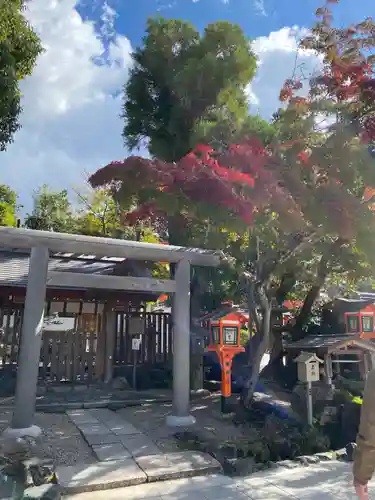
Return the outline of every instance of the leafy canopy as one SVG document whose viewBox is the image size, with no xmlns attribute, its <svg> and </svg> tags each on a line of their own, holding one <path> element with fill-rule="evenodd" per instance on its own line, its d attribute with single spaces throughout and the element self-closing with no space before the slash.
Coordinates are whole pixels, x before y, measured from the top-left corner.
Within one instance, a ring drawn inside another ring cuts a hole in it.
<svg viewBox="0 0 375 500">
<path fill-rule="evenodd" d="M 25 228 L 59 232 L 74 232 L 74 222 L 72 208 L 69 199 L 67 190 L 57 191 L 51 190 L 47 185 L 43 185 L 41 188 L 35 191 L 33 196 L 34 202 L 34 206 L 31 214 L 27 214 L 24 223 Z"/>
<path fill-rule="evenodd" d="M 8 186 L 4 184 L 0 184 L 0 226 L 16 226 L 17 201 L 18 197 L 16 192 L 14 191 Z"/>
<path fill-rule="evenodd" d="M 0 0 L 0 151 L 4 151 L 13 138 L 14 134 L 19 128 L 19 116 L 21 112 L 19 81 L 31 74 L 37 58 L 42 51 L 42 47 L 39 38 L 29 25 L 24 16 L 23 12 L 24 6 L 22 0 Z"/>
<path fill-rule="evenodd" d="M 266 146 L 257 136 L 222 150 L 216 150 L 209 146 L 198 146 L 178 161 L 170 162 L 157 158 L 149 159 L 132 156 L 121 162 L 114 162 L 91 176 L 91 183 L 96 186 L 118 182 L 125 191 L 130 184 L 134 192 L 144 192 L 144 198 L 136 210 L 129 213 L 129 221 L 173 213 L 185 213 L 192 217 L 213 218 L 224 226 L 244 231 L 248 227 L 255 227 L 258 220 L 269 229 L 275 228 L 283 237 L 277 251 L 267 252 L 275 260 L 280 260 L 280 252 L 287 252 L 305 240 L 311 245 L 326 238 L 337 238 L 365 252 L 371 263 L 375 263 L 372 233 L 375 228 L 374 216 L 362 199 L 366 185 L 375 186 L 375 173 L 373 157 L 369 154 L 367 143 L 373 122 L 374 84 L 371 56 L 363 54 L 362 45 L 369 44 L 369 35 L 374 29 L 371 22 L 367 21 L 349 30 L 338 30 L 330 27 L 330 10 L 326 7 L 317 13 L 323 17 L 303 44 L 319 52 L 324 60 L 323 74 L 312 79 L 308 98 L 297 95 L 303 84 L 297 79 L 287 80 L 279 98 L 288 105 L 277 120 L 277 136 Z M 320 124 L 322 116 L 327 118 L 338 117 L 324 130 Z M 365 41 L 358 43 L 358 33 L 365 34 Z"/>
<path fill-rule="evenodd" d="M 250 49 L 249 43 L 239 26 L 223 21 L 208 25 L 201 36 L 191 24 L 178 20 L 159 17 L 149 19 L 142 47 L 137 48 L 133 54 L 134 65 L 125 88 L 123 114 L 125 125 L 123 134 L 126 146 L 132 149 L 146 143 L 152 156 L 169 161 L 180 160 L 209 129 L 225 122 L 232 126 L 247 117 L 247 102 L 245 90 L 256 69 L 256 60 Z"/>
</svg>

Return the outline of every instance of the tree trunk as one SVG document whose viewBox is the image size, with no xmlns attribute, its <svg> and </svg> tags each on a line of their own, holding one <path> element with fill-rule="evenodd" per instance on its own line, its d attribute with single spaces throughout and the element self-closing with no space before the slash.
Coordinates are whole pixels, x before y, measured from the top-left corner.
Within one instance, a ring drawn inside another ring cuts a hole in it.
<svg viewBox="0 0 375 500">
<path fill-rule="evenodd" d="M 271 317 L 272 310 L 271 299 L 269 295 L 268 282 L 266 282 L 259 286 L 258 293 L 262 314 L 261 321 L 258 317 L 255 307 L 255 296 L 253 283 L 251 283 L 248 290 L 251 295 L 248 300 L 249 308 L 249 314 L 252 318 L 256 326 L 257 333 L 261 338 L 256 350 L 253 349 L 251 372 L 251 377 L 245 383 L 245 384 L 242 396 L 242 400 L 245 406 L 249 406 L 251 402 L 255 389 L 257 383 L 259 379 L 261 362 L 264 355 L 269 345 L 270 339 Z"/>
<path fill-rule="evenodd" d="M 193 343 L 191 347 L 190 359 L 191 373 L 190 385 L 192 390 L 196 390 L 203 389 L 204 378 L 203 361 L 203 357 L 204 353 L 203 346 L 201 347 L 197 344 L 198 339 L 193 335 L 192 339 Z M 195 277 L 193 277 L 191 285 L 191 301 L 190 314 L 191 330 L 194 324 L 194 319 L 199 318 L 200 314 L 200 291 L 199 280 Z"/>
<path fill-rule="evenodd" d="M 276 379 L 281 374 L 283 367 L 283 360 L 284 352 L 282 340 L 282 329 L 271 325 L 270 359 L 269 360 L 267 372 L 270 376 Z M 292 290 L 296 283 L 296 276 L 294 271 L 286 271 L 283 275 L 279 286 L 275 294 L 276 302 L 281 306 L 282 306 L 289 292 Z"/>
<path fill-rule="evenodd" d="M 256 351 L 253 359 L 251 377 L 245 384 L 244 392 L 243 397 L 243 401 L 245 406 L 249 406 L 251 402 L 255 389 L 259 379 L 260 373 L 260 368 L 262 359 L 266 351 L 269 346 L 270 335 L 271 319 L 271 315 L 272 309 L 270 301 L 269 302 L 267 298 L 267 305 L 263 308 L 262 315 L 261 332 L 262 338 L 260 343 Z"/>
<path fill-rule="evenodd" d="M 271 342 L 272 344 L 270 348 L 270 355 L 269 364 L 274 366 L 281 367 L 282 363 L 283 353 L 282 334 L 280 330 L 271 327 Z"/>
<path fill-rule="evenodd" d="M 310 317 L 312 309 L 316 300 L 319 296 L 321 288 L 322 288 L 329 273 L 330 269 L 329 270 L 328 260 L 323 256 L 322 256 L 319 263 L 317 274 L 315 282 L 311 287 L 305 298 L 303 305 L 298 315 L 294 326 L 292 332 L 292 337 L 294 341 L 296 341 L 303 338 L 305 334 L 303 330 L 303 326 L 307 323 Z"/>
</svg>

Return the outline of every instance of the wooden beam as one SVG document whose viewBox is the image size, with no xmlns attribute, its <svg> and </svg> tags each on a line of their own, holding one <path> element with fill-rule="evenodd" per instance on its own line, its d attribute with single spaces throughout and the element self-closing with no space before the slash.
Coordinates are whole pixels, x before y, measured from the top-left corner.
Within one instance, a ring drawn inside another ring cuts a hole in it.
<svg viewBox="0 0 375 500">
<path fill-rule="evenodd" d="M 124 290 L 120 290 L 90 289 L 56 288 L 47 287 L 46 300 L 63 301 L 67 300 L 76 301 L 82 300 L 87 301 L 98 300 L 96 301 L 106 302 L 109 300 L 123 302 L 128 304 L 128 302 L 151 301 L 155 300 L 155 296 L 159 292 L 138 292 L 134 293 Z M 21 287 L 0 287 L 0 298 L 3 304 L 12 305 L 16 306 L 24 303 L 26 289 Z"/>
<path fill-rule="evenodd" d="M 113 276 L 64 272 L 51 271 L 48 273 L 47 286 L 92 289 L 119 290 L 124 290 L 138 292 L 174 293 L 175 289 L 175 282 L 171 280 L 161 280 L 148 278 Z"/>
<path fill-rule="evenodd" d="M 338 350 L 332 353 L 333 354 L 334 354 L 337 356 L 342 356 L 357 355 L 361 355 L 365 352 L 362 348 L 362 350 L 358 349 L 359 350 L 345 350 L 347 351 Z"/>
<path fill-rule="evenodd" d="M 347 364 L 352 363 L 358 363 L 362 361 L 358 359 L 352 360 L 346 360 L 348 359 L 344 360 L 337 359 L 336 358 L 335 363 L 338 363 L 343 364 L 343 363 Z"/>
</svg>

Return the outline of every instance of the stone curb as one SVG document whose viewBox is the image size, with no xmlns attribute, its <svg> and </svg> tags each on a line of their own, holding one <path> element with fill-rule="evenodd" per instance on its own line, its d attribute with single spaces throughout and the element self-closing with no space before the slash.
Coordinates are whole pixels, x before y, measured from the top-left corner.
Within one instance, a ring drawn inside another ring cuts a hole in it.
<svg viewBox="0 0 375 500">
<path fill-rule="evenodd" d="M 75 403 L 76 402 L 63 402 L 40 404 L 36 404 L 36 412 L 53 413 L 64 413 L 68 410 L 91 409 L 107 408 L 115 411 L 124 408 L 134 406 L 139 406 L 150 403 L 150 399 L 146 400 L 116 400 L 106 401 L 100 400 L 96 401 Z M 0 405 L 0 411 L 14 411 L 14 405 Z M 152 400 L 152 402 L 161 403 L 170 403 L 172 399 Z"/>
<path fill-rule="evenodd" d="M 36 403 L 36 411 L 48 413 L 64 413 L 68 410 L 90 409 L 105 408 L 115 411 L 123 408 L 142 405 L 152 403 L 172 403 L 172 397 L 159 397 L 154 398 L 150 396 L 142 398 L 144 399 L 101 399 L 97 400 L 76 402 L 62 401 L 47 403 Z M 0 411 L 14 411 L 14 404 L 0 404 Z M 202 392 L 191 392 L 191 401 L 193 401 L 202 395 L 209 394 L 209 391 Z"/>
<path fill-rule="evenodd" d="M 348 452 L 344 449 L 339 450 L 323 452 L 308 456 L 301 456 L 297 457 L 293 460 L 286 460 L 278 462 L 272 462 L 268 464 L 265 468 L 280 468 L 280 467 L 292 469 L 298 467 L 302 465 L 307 467 L 311 465 L 319 464 L 319 463 L 339 460 L 340 461 L 350 461 L 348 457 Z"/>
<path fill-rule="evenodd" d="M 338 450 L 323 452 L 308 456 L 300 456 L 293 459 L 276 462 L 260 463 L 254 463 L 251 471 L 247 470 L 246 475 L 254 474 L 265 470 L 282 468 L 289 469 L 297 468 L 302 466 L 306 467 L 324 462 L 335 461 L 342 461 L 351 462 L 352 460 L 346 448 Z M 227 459 L 223 465 L 225 473 L 236 476 L 243 475 L 236 467 L 236 463 L 237 459 Z"/>
</svg>

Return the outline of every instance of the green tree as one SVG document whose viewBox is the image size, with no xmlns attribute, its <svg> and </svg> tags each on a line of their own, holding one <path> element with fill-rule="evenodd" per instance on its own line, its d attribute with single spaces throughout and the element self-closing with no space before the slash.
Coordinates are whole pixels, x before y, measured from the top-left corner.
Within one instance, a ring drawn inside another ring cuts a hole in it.
<svg viewBox="0 0 375 500">
<path fill-rule="evenodd" d="M 167 161 L 175 161 L 181 158 L 195 145 L 193 139 L 196 128 L 205 118 L 214 123 L 225 116 L 229 120 L 244 119 L 247 115 L 246 86 L 254 75 L 256 67 L 256 60 L 249 47 L 249 43 L 239 26 L 224 22 L 219 22 L 207 26 L 202 36 L 191 24 L 178 20 L 159 17 L 149 19 L 143 45 L 134 52 L 133 57 L 135 63 L 125 88 L 124 116 L 125 122 L 124 134 L 125 143 L 131 150 L 146 141 L 151 155 Z"/>
<path fill-rule="evenodd" d="M 70 203 L 67 190 L 55 191 L 51 190 L 47 185 L 43 185 L 41 188 L 35 191 L 33 196 L 34 206 L 31 214 L 27 214 L 24 221 L 25 228 L 68 233 L 75 232 L 75 221 L 71 203 Z"/>
<path fill-rule="evenodd" d="M 218 22 L 207 26 L 202 35 L 189 23 L 178 20 L 159 17 L 149 19 L 143 43 L 133 54 L 134 65 L 124 91 L 123 117 L 125 121 L 123 135 L 126 146 L 132 150 L 146 143 L 151 155 L 155 158 L 169 162 L 177 162 L 200 142 L 210 143 L 217 147 L 222 147 L 236 140 L 256 127 L 266 129 L 265 135 L 271 135 L 271 126 L 259 118 L 249 117 L 246 89 L 256 71 L 256 59 L 250 48 L 250 43 L 239 26 L 226 22 Z M 147 179 L 142 179 L 134 170 L 131 183 L 123 183 L 117 197 L 126 211 L 130 200 L 141 206 L 147 201 L 164 198 L 164 215 L 159 218 L 153 218 L 152 223 L 164 221 L 162 230 L 170 244 L 189 245 L 194 243 L 192 227 L 199 233 L 197 218 L 192 222 L 189 211 L 180 210 L 181 206 L 176 199 L 172 200 L 148 185 Z M 198 304 L 201 288 L 198 283 L 206 282 L 205 287 L 211 289 L 212 279 L 202 270 L 196 270 L 193 277 L 192 302 Z M 206 296 L 207 302 L 217 303 L 221 293 L 215 296 Z M 204 219 L 209 227 L 214 227 L 210 220 Z M 157 228 L 160 235 L 160 224 Z"/>
<path fill-rule="evenodd" d="M 135 240 L 153 243 L 160 242 L 160 238 L 150 225 L 141 221 L 135 225 L 128 225 L 124 219 L 125 211 L 116 200 L 111 189 L 106 188 L 98 189 L 92 189 L 90 186 L 89 192 L 84 194 L 76 190 L 78 206 L 74 216 L 74 231 L 78 233 L 93 236 L 109 237 L 119 239 Z"/>
<path fill-rule="evenodd" d="M 22 110 L 20 102 L 21 96 L 19 85 L 20 80 L 31 74 L 37 58 L 42 51 L 41 42 L 24 17 L 24 2 L 21 0 L 0 0 L 0 151 L 4 151 L 9 143 L 12 142 L 14 134 L 19 128 L 19 116 Z"/>
<path fill-rule="evenodd" d="M 0 184 L 0 226 L 16 226 L 17 202 L 18 194 L 8 186 L 4 184 Z"/>
<path fill-rule="evenodd" d="M 133 228 L 128 228 L 121 223 L 121 209 L 114 199 L 109 189 L 90 189 L 89 193 L 82 194 L 78 191 L 76 191 L 78 202 L 78 207 L 75 222 L 75 231 L 80 234 L 84 234 L 92 236 L 111 237 L 117 238 L 132 239 L 135 235 Z"/>
<path fill-rule="evenodd" d="M 102 237 L 109 237 L 117 239 L 134 240 L 151 243 L 160 243 L 160 238 L 149 224 L 141 222 L 135 226 L 127 224 L 123 219 L 124 214 L 123 210 L 113 196 L 111 189 L 106 188 L 102 189 L 91 189 L 83 194 L 76 190 L 78 206 L 74 216 L 74 227 L 72 231 L 79 234 Z M 151 263 L 150 265 L 154 277 L 160 279 L 167 278 L 169 270 L 165 264 Z"/>
</svg>

